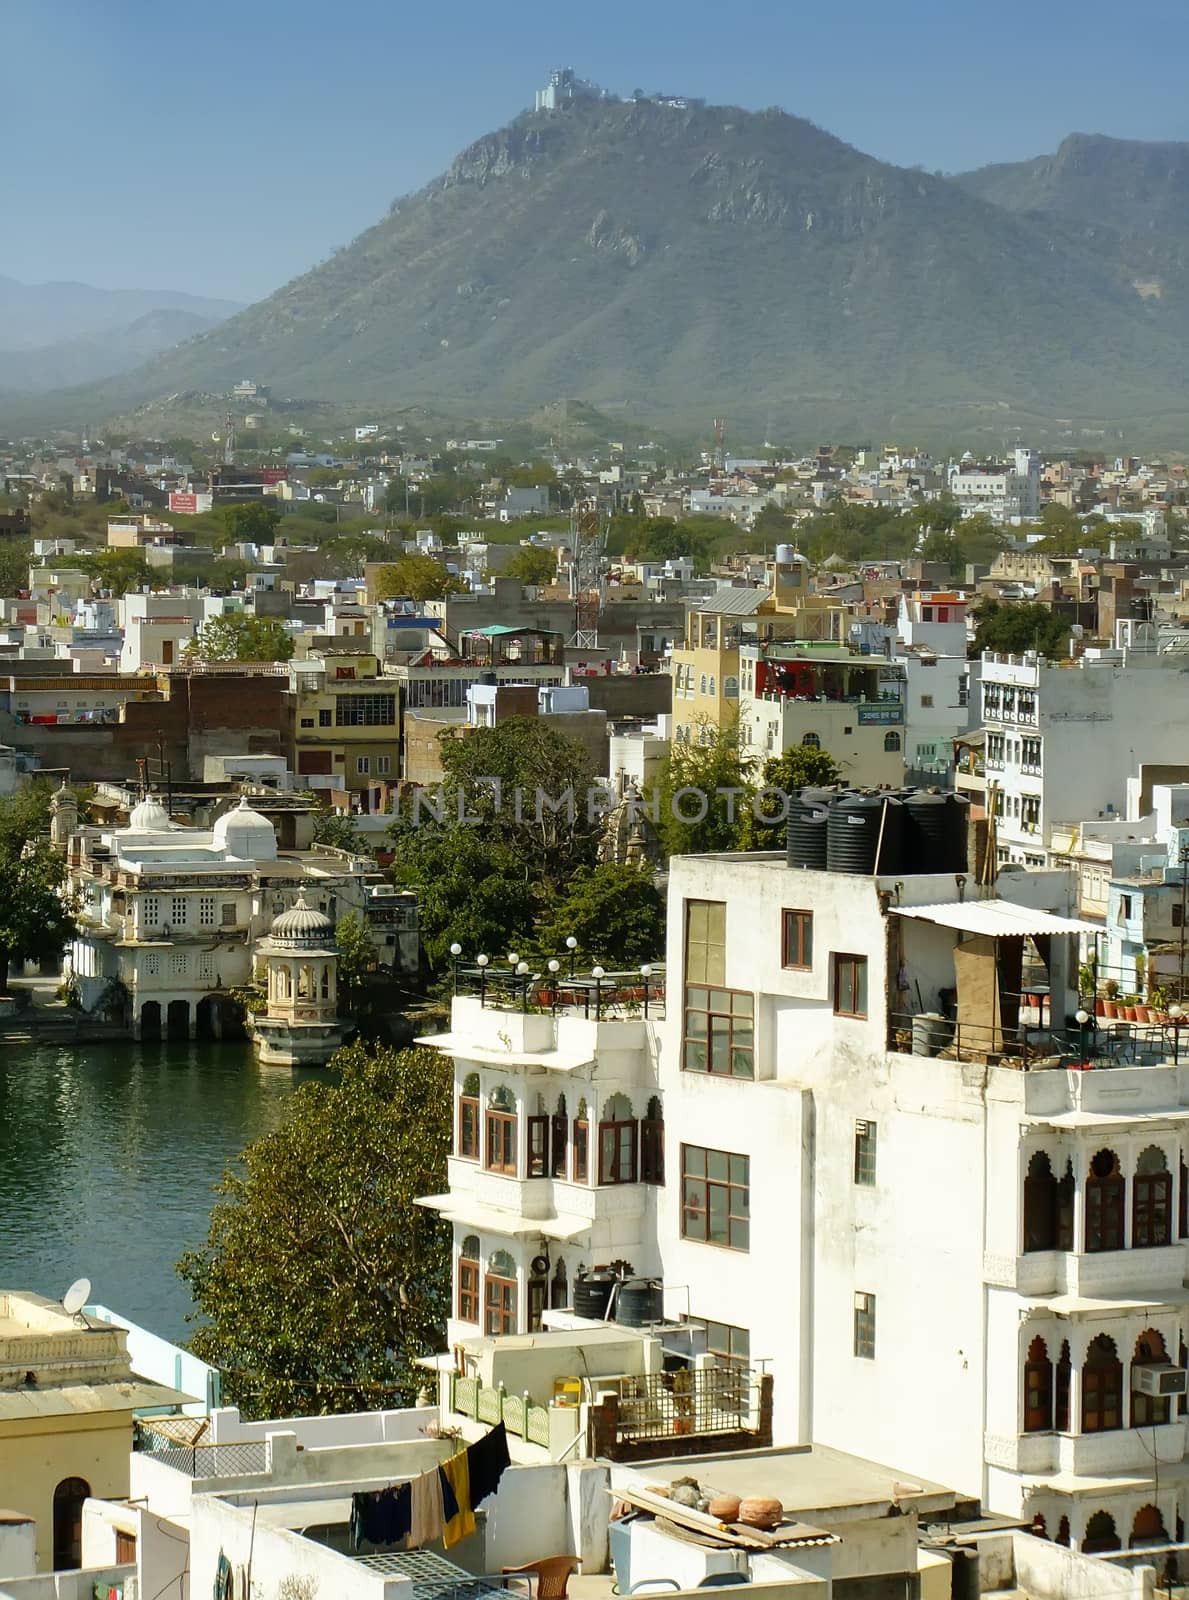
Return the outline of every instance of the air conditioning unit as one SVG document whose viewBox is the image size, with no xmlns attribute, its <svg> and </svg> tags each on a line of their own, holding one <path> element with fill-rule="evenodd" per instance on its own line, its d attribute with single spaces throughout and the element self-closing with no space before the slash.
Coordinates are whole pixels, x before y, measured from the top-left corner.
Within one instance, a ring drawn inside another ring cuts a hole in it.
<svg viewBox="0 0 1189 1600">
<path fill-rule="evenodd" d="M 1185 1368 L 1169 1365 L 1136 1365 L 1132 1369 L 1132 1391 L 1149 1396 L 1160 1398 L 1186 1395 L 1188 1375 Z"/>
</svg>

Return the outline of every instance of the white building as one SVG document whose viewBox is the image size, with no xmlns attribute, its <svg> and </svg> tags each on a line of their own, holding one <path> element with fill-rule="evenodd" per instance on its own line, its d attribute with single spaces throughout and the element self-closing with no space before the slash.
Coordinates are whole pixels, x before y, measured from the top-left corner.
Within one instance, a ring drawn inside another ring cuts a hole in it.
<svg viewBox="0 0 1189 1600">
<path fill-rule="evenodd" d="M 948 489 L 960 507 L 963 517 L 978 513 L 987 515 L 997 522 L 1028 520 L 1040 516 L 1041 457 L 1033 450 L 1016 449 L 1010 464 L 991 466 L 976 466 L 965 460 L 950 467 L 948 474 Z"/>
<path fill-rule="evenodd" d="M 1189 698 L 1184 689 L 1189 663 L 1183 650 L 1141 643 L 1090 649 L 1074 664 L 1052 665 L 1030 652 L 1021 657 L 985 652 L 982 658 L 982 722 L 986 732 L 985 764 L 989 801 L 995 811 L 999 861 L 1038 866 L 1047 862 L 1046 840 L 1053 823 L 1124 814 L 1128 780 L 1142 764 L 1177 758 L 1189 733 Z M 1126 622 L 1116 629 L 1120 642 L 1132 636 Z"/>
<path fill-rule="evenodd" d="M 204 604 L 200 594 L 187 590 L 172 590 L 165 592 L 129 592 L 119 602 L 120 623 L 123 629 L 124 639 L 119 665 L 121 673 L 131 673 L 171 666 L 181 661 L 185 647 L 194 637 L 203 618 Z"/>
</svg>

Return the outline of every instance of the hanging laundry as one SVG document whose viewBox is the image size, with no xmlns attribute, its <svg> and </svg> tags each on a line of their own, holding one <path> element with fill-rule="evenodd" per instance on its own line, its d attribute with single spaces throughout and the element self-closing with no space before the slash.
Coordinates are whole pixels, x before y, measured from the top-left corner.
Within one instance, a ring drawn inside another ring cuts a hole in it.
<svg viewBox="0 0 1189 1600">
<path fill-rule="evenodd" d="M 443 1512 L 441 1478 L 439 1471 L 436 1467 L 411 1481 L 411 1520 L 410 1541 L 412 1548 L 421 1548 L 431 1543 L 443 1534 Z"/>
<path fill-rule="evenodd" d="M 510 1463 L 505 1426 L 502 1422 L 489 1430 L 484 1437 L 467 1447 L 466 1454 L 471 1506 L 476 1507 L 497 1490 L 501 1476 Z"/>
<path fill-rule="evenodd" d="M 357 1549 L 363 1541 L 375 1545 L 390 1545 L 400 1543 L 408 1536 L 411 1526 L 411 1486 L 406 1482 L 383 1490 L 357 1493 L 352 1496 L 351 1531 L 352 1548 Z"/>
<path fill-rule="evenodd" d="M 443 1517 L 443 1525 L 458 1515 L 459 1505 L 452 1485 L 444 1470 L 443 1466 L 439 1465 L 438 1469 L 439 1483 L 442 1497 Z"/>
<path fill-rule="evenodd" d="M 467 1452 L 463 1450 L 448 1460 L 440 1468 L 455 1503 L 455 1509 L 452 1514 L 444 1487 L 443 1491 L 444 1513 L 444 1544 L 447 1550 L 475 1531 L 475 1519 L 471 1503 Z"/>
<path fill-rule="evenodd" d="M 217 1562 L 216 1573 L 213 1586 L 213 1600 L 233 1600 L 233 1574 L 231 1565 L 224 1552 L 220 1550 Z"/>
</svg>

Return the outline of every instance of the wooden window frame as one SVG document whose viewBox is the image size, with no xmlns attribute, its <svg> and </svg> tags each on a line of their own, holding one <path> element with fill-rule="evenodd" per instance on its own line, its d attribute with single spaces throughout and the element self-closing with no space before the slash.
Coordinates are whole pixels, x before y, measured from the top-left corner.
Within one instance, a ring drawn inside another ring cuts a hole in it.
<svg viewBox="0 0 1189 1600">
<path fill-rule="evenodd" d="M 1136 1173 L 1133 1177 L 1131 1249 L 1167 1247 L 1173 1243 L 1172 1222 L 1172 1174 L 1166 1170 L 1158 1173 Z"/>
<path fill-rule="evenodd" d="M 573 1151 L 572 1158 L 573 1182 L 581 1184 L 589 1184 L 589 1136 L 590 1124 L 587 1118 L 576 1118 L 573 1125 Z"/>
<path fill-rule="evenodd" d="M 664 1120 L 645 1118 L 640 1122 L 640 1182 L 664 1186 Z"/>
<path fill-rule="evenodd" d="M 639 1125 L 635 1118 L 615 1121 L 600 1121 L 598 1125 L 598 1182 L 600 1186 L 615 1186 L 639 1181 Z M 610 1154 L 608 1156 L 607 1135 L 611 1136 Z"/>
<path fill-rule="evenodd" d="M 550 1175 L 555 1179 L 564 1181 L 567 1177 L 567 1164 L 569 1153 L 569 1118 L 564 1114 L 555 1113 L 550 1120 Z"/>
<path fill-rule="evenodd" d="M 458 1281 L 457 1314 L 459 1320 L 478 1327 L 480 1322 L 481 1288 L 481 1272 L 479 1260 L 460 1256 L 458 1267 Z"/>
<path fill-rule="evenodd" d="M 813 966 L 813 912 L 808 910 L 784 909 L 782 913 L 782 967 L 787 970 L 811 971 Z"/>
<path fill-rule="evenodd" d="M 458 1105 L 458 1126 L 457 1153 L 460 1158 L 479 1162 L 482 1156 L 480 1101 L 478 1096 L 460 1095 Z"/>
<path fill-rule="evenodd" d="M 708 1075 L 747 1079 L 755 1079 L 755 1006 L 753 992 L 687 983 L 684 996 L 682 1070 Z M 702 1032 L 691 1031 L 692 1018 L 702 1018 Z M 704 1054 L 704 1064 L 697 1064 L 698 1053 Z M 725 1064 L 715 1065 L 721 1051 Z"/>
<path fill-rule="evenodd" d="M 833 1014 L 837 1016 L 868 1020 L 868 957 L 847 953 L 835 953 L 833 957 L 832 986 Z M 842 972 L 847 968 L 851 971 L 852 1009 L 842 1005 Z"/>
<path fill-rule="evenodd" d="M 549 1164 L 549 1117 L 545 1115 L 534 1115 L 526 1118 L 527 1152 L 527 1178 L 542 1178 L 548 1176 Z"/>
<path fill-rule="evenodd" d="M 1045 1358 L 1038 1360 L 1026 1358 L 1023 1371 L 1024 1405 L 1023 1433 L 1049 1432 L 1053 1430 L 1053 1400 L 1054 1396 L 1053 1365 L 1048 1355 L 1046 1342 L 1039 1337 L 1032 1344 L 1040 1343 L 1045 1350 Z"/>
<path fill-rule="evenodd" d="M 1072 1369 L 1072 1361 L 1067 1341 L 1063 1341 L 1053 1371 L 1053 1383 L 1054 1401 L 1053 1424 L 1055 1431 L 1065 1433 L 1070 1432 L 1071 1420 Z"/>
<path fill-rule="evenodd" d="M 1120 1170 L 1117 1156 L 1114 1151 L 1116 1170 L 1113 1174 L 1098 1178 L 1091 1169 L 1085 1186 L 1084 1253 L 1103 1253 L 1123 1249 L 1125 1245 L 1126 1180 Z"/>
<path fill-rule="evenodd" d="M 1093 1365 L 1088 1359 L 1082 1365 L 1081 1430 L 1082 1434 L 1117 1431 L 1124 1427 L 1123 1365 L 1117 1358 Z"/>
<path fill-rule="evenodd" d="M 484 1288 L 484 1334 L 490 1336 L 516 1333 L 518 1288 L 517 1280 L 488 1272 L 485 1277 Z"/>
<path fill-rule="evenodd" d="M 744 1253 L 750 1250 L 750 1157 L 745 1154 L 683 1144 L 681 1148 L 681 1237 L 692 1241 Z M 711 1227 L 714 1208 L 711 1203 L 712 1192 L 724 1191 L 726 1238 L 712 1237 Z M 711 1156 L 724 1158 L 727 1163 L 727 1177 L 710 1176 Z M 732 1162 L 744 1162 L 744 1176 L 740 1181 L 731 1178 Z M 695 1170 L 700 1163 L 702 1172 Z"/>
<path fill-rule="evenodd" d="M 485 1118 L 485 1143 L 484 1170 L 515 1177 L 517 1173 L 517 1113 L 488 1107 Z M 511 1160 L 507 1159 L 510 1130 Z M 500 1160 L 496 1159 L 496 1147 L 498 1143 Z"/>
</svg>

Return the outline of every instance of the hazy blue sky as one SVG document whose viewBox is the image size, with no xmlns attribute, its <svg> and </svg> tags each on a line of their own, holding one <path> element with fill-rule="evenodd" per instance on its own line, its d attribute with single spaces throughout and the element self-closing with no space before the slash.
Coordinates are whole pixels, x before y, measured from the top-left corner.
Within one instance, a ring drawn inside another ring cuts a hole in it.
<svg viewBox="0 0 1189 1600">
<path fill-rule="evenodd" d="M 1189 18 L 1185 0 L 1134 0 L 1125 8 L 1099 0 L 851 0 L 844 5 L 794 0 L 604 0 L 597 5 L 518 0 L 509 5 L 362 0 L 344 6 L 300 0 L 215 0 L 186 5 L 166 0 L 4 0 L 0 110 L 0 274 L 24 279 L 75 278 L 103 285 L 170 287 L 246 299 L 268 293 L 376 220 L 394 197 L 420 187 L 470 141 L 515 116 L 553 65 L 569 65 L 617 92 L 662 89 L 755 108 L 780 104 L 884 160 L 950 170 L 1049 151 L 1073 129 L 1146 139 L 1189 139 L 1183 77 Z"/>
</svg>

